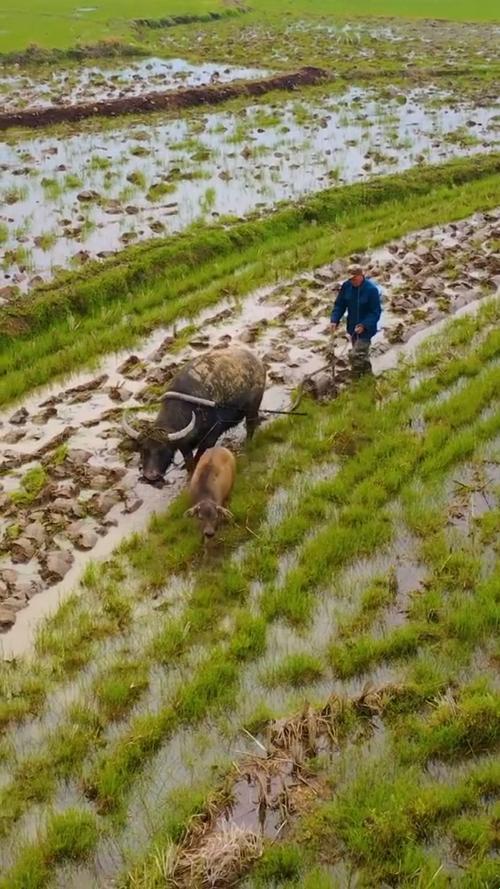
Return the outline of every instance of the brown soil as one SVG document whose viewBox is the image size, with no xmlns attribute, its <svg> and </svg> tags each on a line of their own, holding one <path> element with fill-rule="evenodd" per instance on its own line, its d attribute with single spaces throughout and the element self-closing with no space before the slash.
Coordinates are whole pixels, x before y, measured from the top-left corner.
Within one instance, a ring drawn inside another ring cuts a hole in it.
<svg viewBox="0 0 500 889">
<path fill-rule="evenodd" d="M 247 81 L 230 84 L 196 87 L 170 92 L 152 92 L 139 96 L 132 96 L 70 106 L 53 106 L 44 108 L 28 109 L 0 114 L 0 131 L 16 126 L 39 127 L 67 121 L 72 122 L 95 116 L 112 117 L 127 114 L 144 113 L 162 110 L 173 110 L 204 105 L 215 105 L 240 96 L 260 96 L 273 90 L 295 90 L 303 86 L 316 84 L 328 77 L 327 71 L 319 68 L 306 66 L 293 73 L 277 75 L 257 81 Z"/>
</svg>

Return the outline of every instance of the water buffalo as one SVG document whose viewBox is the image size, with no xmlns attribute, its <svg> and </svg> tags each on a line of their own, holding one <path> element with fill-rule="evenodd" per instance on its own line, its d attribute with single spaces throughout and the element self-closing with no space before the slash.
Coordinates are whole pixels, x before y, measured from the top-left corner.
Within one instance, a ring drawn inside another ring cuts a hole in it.
<svg viewBox="0 0 500 889">
<path fill-rule="evenodd" d="M 226 448 L 218 446 L 207 450 L 200 458 L 192 475 L 189 486 L 190 497 L 193 504 L 186 514 L 190 516 L 196 516 L 199 520 L 205 540 L 213 537 L 216 531 L 220 517 L 231 517 L 231 513 L 225 506 L 233 487 L 236 471 L 236 461 L 234 455 Z"/>
<path fill-rule="evenodd" d="M 173 378 L 166 393 L 162 397 L 163 404 L 153 424 L 142 424 L 141 430 L 135 429 L 124 417 L 123 430 L 137 442 L 141 455 L 141 466 L 144 479 L 152 484 L 161 481 L 177 450 L 181 451 L 188 471 L 192 471 L 201 455 L 215 444 L 219 437 L 228 429 L 246 420 L 247 438 L 251 438 L 258 424 L 258 412 L 265 388 L 266 372 L 261 360 L 249 350 L 237 345 L 204 354 L 187 363 Z M 196 458 L 192 454 L 196 448 Z"/>
</svg>

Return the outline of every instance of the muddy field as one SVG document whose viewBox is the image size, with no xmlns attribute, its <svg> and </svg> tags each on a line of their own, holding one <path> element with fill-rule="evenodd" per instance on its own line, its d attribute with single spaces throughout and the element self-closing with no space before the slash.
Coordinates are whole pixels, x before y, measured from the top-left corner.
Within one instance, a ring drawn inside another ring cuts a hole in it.
<svg viewBox="0 0 500 889">
<path fill-rule="evenodd" d="M 454 101 L 451 94 L 427 88 L 380 99 L 377 92 L 353 88 L 346 93 L 310 104 L 298 100 L 264 107 L 251 105 L 237 113 L 224 112 L 146 125 L 142 122 L 108 131 L 17 139 L 4 146 L 2 169 L 3 208 L 0 214 L 0 231 L 4 255 L 0 276 L 0 299 L 9 299 L 12 287 L 27 288 L 53 275 L 55 269 L 81 265 L 93 258 L 105 257 L 127 244 L 182 230 L 194 222 L 270 209 L 280 200 L 297 198 L 321 188 L 349 183 L 404 169 L 491 150 L 498 144 L 499 114 L 494 105 Z"/>
<path fill-rule="evenodd" d="M 0 184 L 0 878 L 0 889 L 355 889 L 498 889 L 500 772 L 498 607 L 500 539 L 500 239 L 498 22 L 459 22 L 392 18 L 334 20 L 319 0 L 306 9 L 249 9 L 237 0 L 208 11 L 190 0 L 181 21 L 149 18 L 151 9 L 120 8 L 120 19 L 106 20 L 107 8 L 44 9 L 49 31 L 75 30 L 70 49 L 33 46 L 0 61 Z M 175 372 L 192 357 L 237 343 L 256 351 L 268 368 L 260 428 L 248 444 L 241 426 L 220 439 L 238 458 L 227 518 L 205 547 L 197 523 L 186 514 L 186 472 L 179 455 L 157 487 L 142 481 L 138 454 L 121 424 L 152 418 Z M 381 286 L 383 310 L 371 354 L 374 375 L 353 378 L 344 327 L 333 338 L 329 323 L 332 302 L 354 261 Z M 90 27 L 107 39 L 89 45 Z"/>
<path fill-rule="evenodd" d="M 1 623 L 4 631 L 13 626 L 20 611 L 28 606 L 23 628 L 29 626 L 29 612 L 42 613 L 47 587 L 55 584 L 54 590 L 71 588 L 90 554 L 101 553 L 144 524 L 153 511 L 163 508 L 185 482 L 181 467 L 169 473 L 166 488 L 160 491 L 138 482 L 137 457 L 124 461 L 120 423 L 123 407 L 135 409 L 154 400 L 184 361 L 207 349 L 224 346 L 235 341 L 252 344 L 268 365 L 268 386 L 262 407 L 273 410 L 286 409 L 292 392 L 304 378 L 329 363 L 328 313 L 345 273 L 346 263 L 342 260 L 308 275 L 256 294 L 237 309 L 230 301 L 186 327 L 181 321 L 171 330 L 158 330 L 136 355 L 119 355 L 105 362 L 95 376 L 77 375 L 65 388 L 55 387 L 36 395 L 15 411 L 0 416 L 2 445 L 1 480 L 2 563 L 0 572 L 2 598 Z M 495 213 L 422 233 L 362 258 L 385 293 L 382 327 L 374 342 L 375 367 L 382 370 L 395 360 L 392 347 L 421 330 L 429 330 L 439 320 L 499 289 L 500 265 L 494 246 L 499 234 L 499 215 Z M 347 373 L 347 340 L 342 338 L 336 350 L 339 360 L 336 377 L 341 384 Z M 58 600 L 54 591 L 47 599 L 51 605 Z M 16 632 L 17 648 L 25 631 Z"/>
<path fill-rule="evenodd" d="M 100 66 L 95 65 L 74 67 L 66 70 L 47 68 L 38 70 L 36 80 L 21 71 L 14 74 L 0 76 L 0 93 L 3 111 L 13 111 L 25 108 L 42 108 L 55 105 L 62 106 L 108 101 L 114 99 L 136 96 L 155 91 L 177 90 L 182 87 L 198 87 L 216 83 L 227 83 L 232 81 L 262 78 L 269 74 L 266 70 L 232 66 L 222 66 L 212 63 L 196 65 L 183 59 L 163 59 L 154 57 L 132 63 L 128 65 Z"/>
</svg>

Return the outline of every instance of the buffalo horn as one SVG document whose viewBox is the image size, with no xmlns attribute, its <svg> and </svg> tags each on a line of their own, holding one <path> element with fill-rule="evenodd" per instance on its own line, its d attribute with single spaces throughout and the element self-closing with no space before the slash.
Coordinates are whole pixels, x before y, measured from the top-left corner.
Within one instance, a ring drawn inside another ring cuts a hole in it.
<svg viewBox="0 0 500 889">
<path fill-rule="evenodd" d="M 174 391 L 170 390 L 165 393 L 161 396 L 161 401 L 171 398 L 184 401 L 190 403 L 208 407 L 215 407 L 216 403 L 215 401 Z"/>
<path fill-rule="evenodd" d="M 196 420 L 195 412 L 192 412 L 191 419 L 187 426 L 180 430 L 176 432 L 171 432 L 167 434 L 168 438 L 170 442 L 181 440 L 191 433 L 194 428 Z"/>
<path fill-rule="evenodd" d="M 123 432 L 127 435 L 133 440 L 138 441 L 140 437 L 140 433 L 128 422 L 126 411 L 122 418 L 122 424 L 121 422 Z"/>
</svg>

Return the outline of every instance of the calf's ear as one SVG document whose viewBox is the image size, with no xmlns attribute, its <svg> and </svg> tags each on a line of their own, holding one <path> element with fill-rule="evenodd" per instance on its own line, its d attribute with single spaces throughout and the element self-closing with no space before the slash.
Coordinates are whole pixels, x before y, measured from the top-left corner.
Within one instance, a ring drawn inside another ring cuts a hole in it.
<svg viewBox="0 0 500 889">
<path fill-rule="evenodd" d="M 234 517 L 233 513 L 229 510 L 219 505 L 217 507 L 217 512 L 222 516 L 225 518 L 229 519 L 233 519 Z"/>
<path fill-rule="evenodd" d="M 197 514 L 198 510 L 198 506 L 196 505 L 195 505 L 184 512 L 184 516 L 192 517 Z"/>
</svg>

